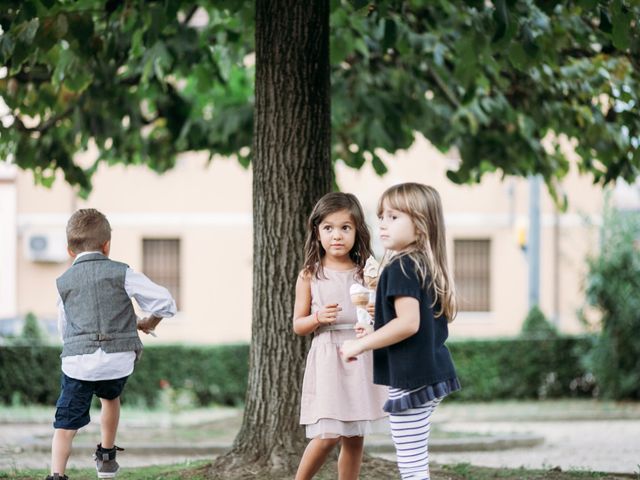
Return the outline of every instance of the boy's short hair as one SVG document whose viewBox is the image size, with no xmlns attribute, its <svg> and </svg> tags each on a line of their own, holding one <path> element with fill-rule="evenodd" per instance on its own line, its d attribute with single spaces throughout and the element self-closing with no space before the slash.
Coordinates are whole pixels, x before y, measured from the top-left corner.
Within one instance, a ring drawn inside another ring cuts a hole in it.
<svg viewBox="0 0 640 480">
<path fill-rule="evenodd" d="M 111 239 L 111 227 L 105 215 L 95 209 L 81 209 L 72 214 L 67 224 L 66 231 L 68 247 L 76 254 L 88 251 L 100 251 L 105 243 Z"/>
</svg>

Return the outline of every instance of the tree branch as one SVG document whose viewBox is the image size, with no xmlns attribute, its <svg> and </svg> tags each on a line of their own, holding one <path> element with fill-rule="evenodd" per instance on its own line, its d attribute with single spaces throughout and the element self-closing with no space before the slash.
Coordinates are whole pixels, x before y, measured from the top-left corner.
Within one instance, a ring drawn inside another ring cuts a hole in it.
<svg viewBox="0 0 640 480">
<path fill-rule="evenodd" d="M 17 80 L 22 83 L 46 83 L 51 81 L 51 74 L 45 69 L 38 69 L 36 70 L 26 71 L 22 70 L 16 73 L 13 77 Z"/>
<path fill-rule="evenodd" d="M 187 26 L 197 11 L 199 7 L 198 5 L 194 5 L 191 9 L 186 15 L 185 19 L 182 23 Z"/>
<path fill-rule="evenodd" d="M 38 84 L 51 82 L 52 76 L 50 73 L 44 70 L 40 70 L 38 71 L 28 71 L 30 72 L 20 71 L 11 77 L 17 80 L 21 83 L 36 83 Z M 141 75 L 136 75 L 128 77 L 120 79 L 117 83 L 118 85 L 127 86 L 134 86 L 139 84 L 141 79 Z"/>
<path fill-rule="evenodd" d="M 73 111 L 77 105 L 75 104 L 66 109 L 66 110 L 57 115 L 55 115 L 34 127 L 29 127 L 25 126 L 21 119 L 16 115 L 14 118 L 17 127 L 20 131 L 27 132 L 32 132 L 45 133 L 49 129 L 54 126 L 57 122 L 63 119 L 68 117 Z"/>
</svg>

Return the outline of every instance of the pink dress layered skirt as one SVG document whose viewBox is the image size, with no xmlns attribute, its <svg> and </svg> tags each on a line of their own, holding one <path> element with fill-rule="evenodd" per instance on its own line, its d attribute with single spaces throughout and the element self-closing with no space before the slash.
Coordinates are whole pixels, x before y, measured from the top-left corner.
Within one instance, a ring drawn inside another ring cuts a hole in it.
<svg viewBox="0 0 640 480">
<path fill-rule="evenodd" d="M 300 423 L 306 426 L 306 437 L 334 438 L 340 436 L 362 436 L 373 433 L 385 433 L 389 431 L 387 415 L 382 408 L 388 396 L 387 387 L 373 385 L 373 368 L 371 351 L 360 355 L 356 361 L 346 362 L 341 359 L 339 348 L 345 340 L 356 338 L 353 326 L 356 321 L 356 310 L 350 299 L 349 288 L 354 283 L 360 283 L 355 277 L 355 270 L 343 271 L 331 270 L 324 268 L 325 278 L 311 280 L 312 312 L 318 311 L 327 304 L 338 303 L 342 309 L 333 327 L 319 329 L 315 332 L 307 359 L 302 390 Z"/>
</svg>

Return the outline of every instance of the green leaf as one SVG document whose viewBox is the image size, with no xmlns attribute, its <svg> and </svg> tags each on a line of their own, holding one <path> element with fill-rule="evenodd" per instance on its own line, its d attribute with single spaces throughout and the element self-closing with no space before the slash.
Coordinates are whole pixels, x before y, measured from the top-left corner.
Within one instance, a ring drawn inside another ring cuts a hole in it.
<svg viewBox="0 0 640 480">
<path fill-rule="evenodd" d="M 87 68 L 86 64 L 82 62 L 80 58 L 76 56 L 74 52 L 69 49 L 64 49 L 61 54 L 57 65 L 52 76 L 52 83 L 58 86 L 63 85 L 69 90 L 73 92 L 80 92 L 86 89 L 93 79 L 93 74 Z"/>
<path fill-rule="evenodd" d="M 535 128 L 535 124 L 533 120 L 528 116 L 522 113 L 517 113 L 517 123 L 519 131 L 527 138 L 531 138 L 534 136 Z"/>
<path fill-rule="evenodd" d="M 351 3 L 353 7 L 355 10 L 359 10 L 369 5 L 369 0 L 351 0 Z"/>
<path fill-rule="evenodd" d="M 631 43 L 630 36 L 630 25 L 632 17 L 630 11 L 622 4 L 621 0 L 614 0 L 612 8 L 613 12 L 612 25 L 612 39 L 615 47 L 621 50 L 625 50 L 629 48 Z"/>
<path fill-rule="evenodd" d="M 67 16 L 63 14 L 59 14 L 56 18 L 54 25 L 54 30 L 57 38 L 61 38 L 65 37 L 68 31 L 68 23 Z M 87 39 L 82 39 L 85 40 Z"/>
<path fill-rule="evenodd" d="M 167 20 L 165 11 L 161 5 L 153 4 L 146 8 L 145 15 L 145 24 L 147 28 L 145 34 L 147 44 L 153 44 L 158 40 Z"/>
<path fill-rule="evenodd" d="M 34 44 L 40 49 L 44 52 L 48 51 L 56 44 L 59 39 L 56 34 L 55 27 L 55 22 L 54 18 L 47 18 L 42 21 L 41 27 L 39 30 L 34 40 Z"/>
<path fill-rule="evenodd" d="M 533 58 L 537 57 L 539 52 L 539 48 L 536 42 L 532 31 L 529 25 L 525 24 L 522 29 L 523 39 L 523 46 L 524 50 L 529 57 Z"/>
<path fill-rule="evenodd" d="M 578 3 L 579 5 L 588 10 L 590 10 L 594 9 L 598 6 L 599 0 L 579 0 Z"/>
<path fill-rule="evenodd" d="M 510 62 L 516 69 L 521 70 L 525 70 L 528 65 L 528 56 L 523 47 L 520 43 L 513 43 L 510 48 L 508 53 L 508 57 Z"/>
<path fill-rule="evenodd" d="M 476 76 L 478 55 L 477 48 L 478 44 L 474 35 L 469 34 L 462 37 L 457 43 L 455 49 L 459 59 L 456 63 L 455 70 L 455 75 L 460 81 L 465 89 L 472 83 Z"/>
<path fill-rule="evenodd" d="M 386 166 L 382 160 L 377 155 L 373 154 L 372 165 L 377 175 L 381 176 L 385 174 L 388 170 Z"/>
<path fill-rule="evenodd" d="M 78 14 L 68 15 L 68 21 L 69 25 L 68 28 L 71 35 L 81 44 L 88 42 L 94 33 L 94 25 L 93 20 L 89 14 L 79 13 Z"/>
<path fill-rule="evenodd" d="M 12 56 L 14 50 L 15 44 L 13 37 L 10 35 L 7 34 L 0 36 L 0 53 L 2 61 L 1 63 L 6 63 L 8 58 Z"/>
<path fill-rule="evenodd" d="M 84 68 L 80 67 L 69 71 L 64 81 L 64 86 L 73 92 L 81 92 L 87 88 L 91 83 L 93 79 L 93 75 Z"/>
<path fill-rule="evenodd" d="M 460 108 L 453 117 L 452 122 L 459 124 L 465 124 L 469 129 L 470 135 L 476 135 L 478 132 L 479 124 L 477 119 L 469 109 L 465 108 Z"/>
<path fill-rule="evenodd" d="M 467 179 L 462 176 L 458 171 L 448 170 L 447 169 L 446 175 L 449 180 L 456 184 L 461 184 L 466 183 Z"/>
<path fill-rule="evenodd" d="M 497 42 L 502 39 L 505 35 L 507 31 L 509 24 L 509 16 L 507 6 L 505 0 L 495 0 L 495 8 L 494 12 L 493 17 L 496 23 L 495 33 L 492 39 L 492 42 Z"/>
<path fill-rule="evenodd" d="M 37 10 L 38 10 L 36 2 L 31 0 L 22 1 L 20 7 L 24 16 L 22 18 L 32 19 L 37 16 Z"/>
<path fill-rule="evenodd" d="M 350 46 L 342 35 L 337 37 L 332 37 L 330 45 L 330 63 L 333 65 L 339 65 L 346 57 L 350 50 Z"/>
<path fill-rule="evenodd" d="M 384 35 L 382 45 L 385 50 L 394 46 L 397 38 L 397 26 L 394 20 L 387 18 L 384 22 Z"/>
<path fill-rule="evenodd" d="M 32 50 L 31 46 L 23 42 L 17 42 L 14 46 L 11 58 L 11 66 L 10 73 L 14 74 L 21 70 L 22 65 L 26 60 Z"/>
<path fill-rule="evenodd" d="M 26 44 L 30 44 L 33 40 L 39 27 L 40 23 L 39 18 L 34 18 L 26 22 L 25 22 L 17 28 L 16 36 L 17 40 Z"/>
<path fill-rule="evenodd" d="M 600 6 L 600 18 L 599 27 L 603 32 L 608 33 L 612 33 L 612 25 L 611 18 L 608 12 L 604 6 Z"/>
</svg>

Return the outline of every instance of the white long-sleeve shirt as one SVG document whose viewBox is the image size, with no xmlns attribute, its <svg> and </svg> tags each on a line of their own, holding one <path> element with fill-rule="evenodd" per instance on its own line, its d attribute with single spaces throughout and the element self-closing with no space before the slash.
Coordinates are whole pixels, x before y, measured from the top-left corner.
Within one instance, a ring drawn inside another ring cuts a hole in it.
<svg viewBox="0 0 640 480">
<path fill-rule="evenodd" d="M 80 380 L 95 381 L 121 378 L 130 375 L 133 371 L 136 354 L 132 352 L 126 352 L 106 353 L 99 347 L 94 353 L 62 357 L 62 371 L 69 377 Z M 172 317 L 176 312 L 176 304 L 168 290 L 164 287 L 156 284 L 143 274 L 127 267 L 124 287 L 130 298 L 134 298 L 142 310 L 153 316 L 165 318 Z M 66 326 L 66 316 L 62 300 L 59 293 L 57 298 L 58 316 L 58 328 L 61 338 Z M 99 252 L 82 252 L 76 258 L 73 263 L 86 254 Z"/>
</svg>

